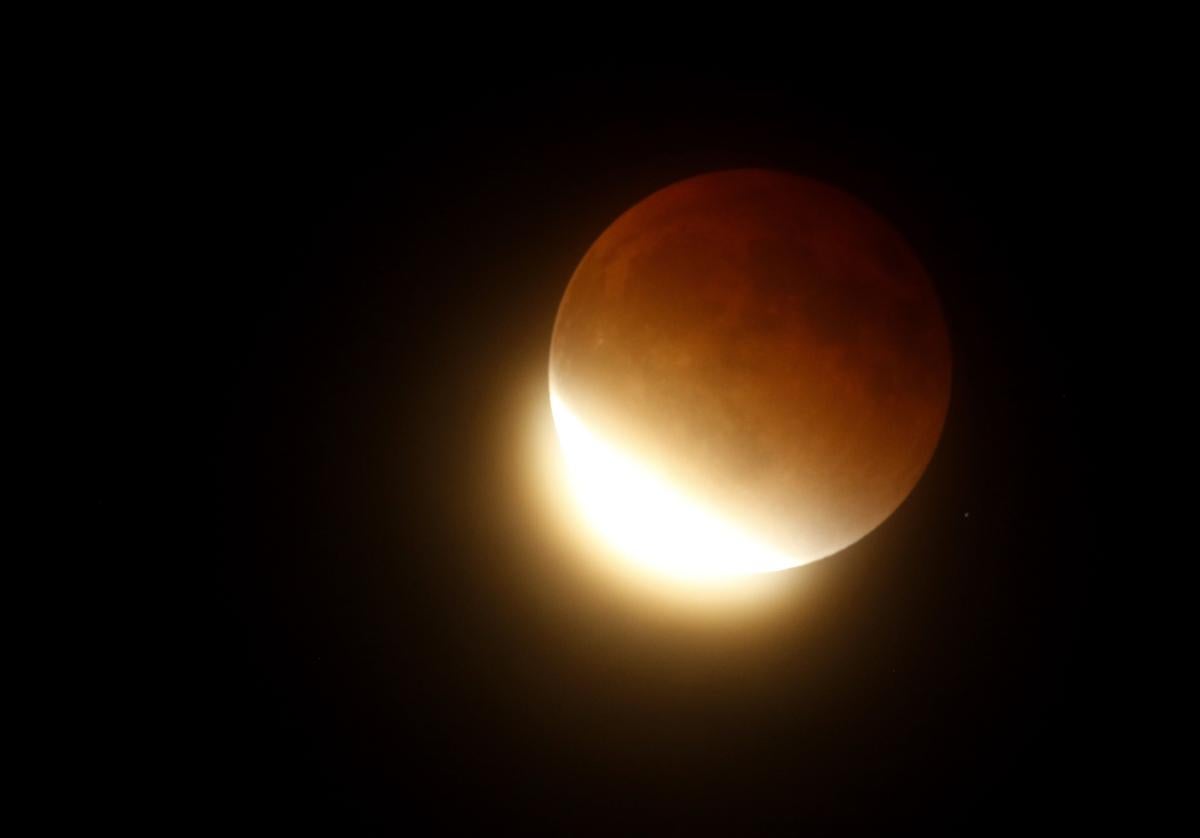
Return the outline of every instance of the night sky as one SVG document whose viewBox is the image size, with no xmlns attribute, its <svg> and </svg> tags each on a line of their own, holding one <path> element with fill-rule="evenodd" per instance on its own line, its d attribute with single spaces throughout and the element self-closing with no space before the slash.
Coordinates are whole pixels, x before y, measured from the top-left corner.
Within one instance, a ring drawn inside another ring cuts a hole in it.
<svg viewBox="0 0 1200 838">
<path fill-rule="evenodd" d="M 399 69 L 369 86 L 265 75 L 229 99 L 211 136 L 211 229 L 230 255 L 203 293 L 212 304 L 199 349 L 212 383 L 213 564 L 220 588 L 205 641 L 213 671 L 199 689 L 203 707 L 186 760 L 201 822 L 274 832 L 393 833 L 415 824 L 577 833 L 801 831 L 825 826 L 1078 824 L 1100 816 L 1095 797 L 1109 774 L 1097 730 L 1094 582 L 1107 560 L 1098 536 L 1084 348 L 1093 325 L 1078 254 L 1096 194 L 1087 188 L 1095 116 L 1054 81 L 1001 74 L 918 80 L 885 74 L 868 85 L 822 82 L 775 67 L 746 72 L 608 69 L 570 76 L 480 68 L 430 76 Z M 552 523 L 533 481 L 551 330 L 561 293 L 588 246 L 620 213 L 655 190 L 696 173 L 749 166 L 783 169 L 834 183 L 880 211 L 914 246 L 939 290 L 954 351 L 953 393 L 944 435 L 925 477 L 892 519 L 841 555 L 782 574 L 772 607 L 706 618 L 608 582 Z"/>
</svg>

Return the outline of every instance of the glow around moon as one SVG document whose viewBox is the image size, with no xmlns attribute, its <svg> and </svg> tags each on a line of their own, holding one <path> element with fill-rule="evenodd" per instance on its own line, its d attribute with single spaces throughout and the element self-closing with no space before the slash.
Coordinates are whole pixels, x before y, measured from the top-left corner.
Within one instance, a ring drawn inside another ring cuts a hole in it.
<svg viewBox="0 0 1200 838">
<path fill-rule="evenodd" d="M 711 579 L 784 570 L 837 553 L 877 527 L 903 502 L 922 475 L 941 435 L 950 396 L 950 351 L 946 326 L 931 282 L 912 250 L 887 222 L 856 199 L 825 184 L 781 172 L 741 170 L 698 176 L 660 190 L 624 213 L 594 242 L 572 277 L 556 317 L 549 367 L 552 412 L 573 495 L 586 520 L 602 538 L 641 568 L 676 578 Z"/>
</svg>

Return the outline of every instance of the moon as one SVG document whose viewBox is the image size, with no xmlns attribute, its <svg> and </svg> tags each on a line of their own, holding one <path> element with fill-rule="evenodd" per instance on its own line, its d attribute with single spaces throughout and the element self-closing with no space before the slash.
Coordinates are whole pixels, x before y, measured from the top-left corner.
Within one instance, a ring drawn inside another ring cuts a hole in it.
<svg viewBox="0 0 1200 838">
<path fill-rule="evenodd" d="M 782 171 L 747 169 L 704 174 L 674 183 L 642 200 L 615 220 L 591 246 L 570 279 L 557 313 L 550 347 L 549 382 L 555 424 L 577 501 L 604 538 L 641 562 L 676 575 L 737 575 L 784 569 L 830 556 L 855 543 L 883 523 L 911 493 L 932 458 L 945 422 L 952 387 L 949 333 L 934 286 L 913 249 L 886 220 L 858 199 L 831 185 Z"/>
</svg>

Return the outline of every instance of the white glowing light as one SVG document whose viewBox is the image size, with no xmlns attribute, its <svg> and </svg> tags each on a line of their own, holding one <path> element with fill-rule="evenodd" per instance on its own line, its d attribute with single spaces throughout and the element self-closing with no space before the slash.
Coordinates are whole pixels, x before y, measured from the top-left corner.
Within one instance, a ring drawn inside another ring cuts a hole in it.
<svg viewBox="0 0 1200 838">
<path fill-rule="evenodd" d="M 566 465 L 568 481 L 585 518 L 598 534 L 616 549 L 646 569 L 674 577 L 702 580 L 783 570 L 806 562 L 762 543 L 680 493 L 652 471 L 592 434 L 555 394 L 551 393 L 552 414 Z"/>
</svg>

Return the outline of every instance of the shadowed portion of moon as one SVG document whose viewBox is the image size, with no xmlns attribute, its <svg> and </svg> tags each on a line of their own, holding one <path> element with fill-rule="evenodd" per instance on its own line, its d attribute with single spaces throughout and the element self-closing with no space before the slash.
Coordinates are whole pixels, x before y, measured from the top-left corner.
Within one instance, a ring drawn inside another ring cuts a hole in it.
<svg viewBox="0 0 1200 838">
<path fill-rule="evenodd" d="M 947 330 L 932 283 L 911 248 L 884 219 L 849 194 L 814 180 L 767 170 L 736 170 L 698 176 L 672 185 L 645 199 L 618 218 L 589 249 L 570 281 L 558 313 L 551 346 L 550 387 L 594 433 L 642 459 L 689 495 L 805 562 L 850 546 L 884 521 L 910 493 L 931 459 L 944 423 L 950 395 L 951 361 Z"/>
</svg>

